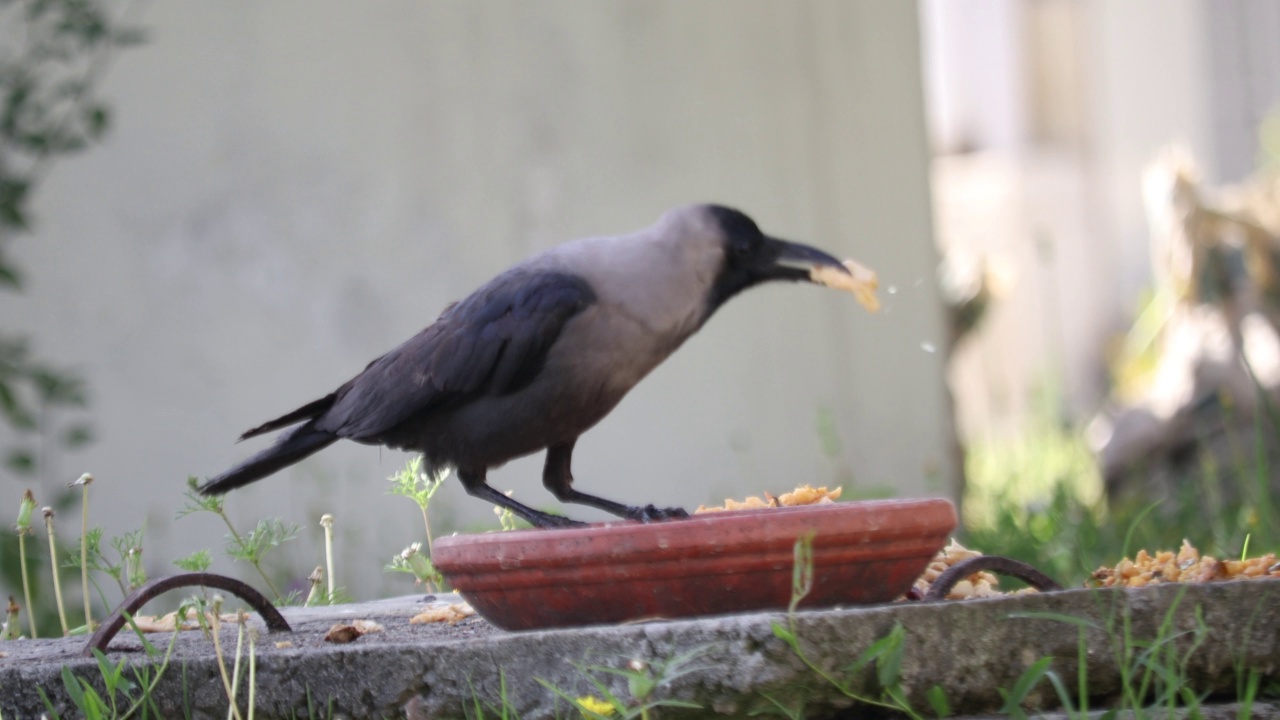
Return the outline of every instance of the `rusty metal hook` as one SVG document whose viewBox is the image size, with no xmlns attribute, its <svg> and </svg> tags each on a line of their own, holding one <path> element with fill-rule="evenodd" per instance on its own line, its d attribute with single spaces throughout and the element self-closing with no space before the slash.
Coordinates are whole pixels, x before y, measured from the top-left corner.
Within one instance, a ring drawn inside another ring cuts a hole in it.
<svg viewBox="0 0 1280 720">
<path fill-rule="evenodd" d="M 1040 591 L 1062 590 L 1062 586 L 1040 571 L 1026 563 L 1001 556 L 984 555 L 962 561 L 952 566 L 943 572 L 936 578 L 923 598 L 925 602 L 945 600 L 947 595 L 960 580 L 980 571 L 987 571 L 1009 576 L 1022 580 Z"/>
<path fill-rule="evenodd" d="M 292 632 L 291 628 L 285 619 L 266 597 L 244 582 L 230 577 L 211 573 L 195 572 L 179 574 L 153 580 L 135 589 L 98 628 L 89 641 L 82 653 L 86 657 L 91 656 L 94 649 L 105 653 L 109 643 L 126 623 L 125 613 L 132 614 L 148 602 L 163 593 L 178 588 L 195 586 L 215 588 L 232 594 L 247 602 L 261 616 L 270 632 Z"/>
</svg>

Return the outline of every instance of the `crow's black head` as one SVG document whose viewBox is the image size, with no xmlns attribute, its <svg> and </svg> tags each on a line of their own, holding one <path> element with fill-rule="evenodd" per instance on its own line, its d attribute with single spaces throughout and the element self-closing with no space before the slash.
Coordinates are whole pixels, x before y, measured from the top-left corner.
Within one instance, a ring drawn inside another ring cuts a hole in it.
<svg viewBox="0 0 1280 720">
<path fill-rule="evenodd" d="M 810 269 L 818 265 L 828 265 L 845 270 L 839 260 L 816 248 L 764 235 L 752 219 L 738 210 L 718 205 L 707 205 L 706 210 L 719 228 L 724 252 L 724 263 L 708 298 L 711 313 L 727 300 L 747 288 L 772 280 L 810 281 Z"/>
</svg>

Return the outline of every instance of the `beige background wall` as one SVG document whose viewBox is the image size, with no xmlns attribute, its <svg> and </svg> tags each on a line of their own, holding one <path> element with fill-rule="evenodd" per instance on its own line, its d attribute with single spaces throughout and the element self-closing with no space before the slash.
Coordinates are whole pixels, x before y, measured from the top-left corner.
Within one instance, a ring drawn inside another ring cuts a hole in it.
<svg viewBox="0 0 1280 720">
<path fill-rule="evenodd" d="M 173 520 L 187 474 L 213 475 L 258 447 L 231 443 L 239 431 L 327 392 L 435 317 L 443 306 L 533 251 L 579 235 L 631 231 L 675 204 L 712 199 L 742 207 L 770 232 L 859 258 L 881 272 L 886 310 L 868 317 L 850 298 L 810 287 L 768 287 L 737 299 L 579 444 L 575 470 L 581 488 L 631 502 L 688 505 L 854 475 L 853 491 L 884 487 L 902 495 L 950 492 L 951 462 L 940 349 L 944 343 L 934 278 L 915 4 L 890 2 L 360 3 L 294 2 L 155 3 L 145 13 L 151 43 L 120 55 L 104 88 L 118 119 L 106 145 L 57 167 L 37 196 L 37 232 L 15 246 L 31 281 L 25 296 L 0 298 L 5 324 L 30 331 L 42 353 L 84 370 L 100 440 L 75 456 L 57 458 L 42 494 L 88 469 L 98 477 L 95 519 L 113 534 L 146 521 L 151 572 L 195 548 L 219 546 L 222 530 L 213 517 Z M 411 503 L 384 495 L 385 478 L 402 465 L 403 455 L 345 443 L 231 497 L 229 509 L 245 525 L 274 513 L 305 525 L 293 559 L 304 572 L 320 558 L 316 520 L 326 510 L 338 517 L 341 583 L 363 598 L 386 590 L 380 566 L 421 530 Z M 541 458 L 517 462 L 491 475 L 493 484 L 536 506 L 553 504 L 538 483 Z M 438 496 L 435 521 L 444 529 L 494 522 L 488 508 L 464 496 L 454 483 Z M 826 455 L 818 425 L 825 408 L 843 447 Z"/>
</svg>

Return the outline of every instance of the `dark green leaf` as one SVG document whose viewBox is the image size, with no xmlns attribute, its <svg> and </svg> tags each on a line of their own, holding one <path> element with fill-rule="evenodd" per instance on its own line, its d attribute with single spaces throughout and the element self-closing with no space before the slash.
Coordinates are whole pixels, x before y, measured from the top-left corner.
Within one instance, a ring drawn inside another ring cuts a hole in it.
<svg viewBox="0 0 1280 720">
<path fill-rule="evenodd" d="M 138 627 L 132 613 L 122 612 L 124 618 L 141 643 L 145 652 L 148 656 L 153 658 L 157 656 L 158 650 L 147 638 L 145 633 Z M 126 683 L 132 683 L 126 679 Z"/>
<path fill-rule="evenodd" d="M 174 560 L 173 564 L 188 572 L 206 572 L 211 565 L 211 557 L 208 550 L 200 550 L 186 557 Z"/>
<path fill-rule="evenodd" d="M 67 153 L 72 153 L 77 152 L 83 149 L 87 146 L 87 141 L 82 136 L 74 135 L 68 133 L 56 139 L 55 149 L 60 152 Z"/>
<path fill-rule="evenodd" d="M 85 108 L 85 115 L 84 120 L 88 136 L 93 139 L 100 139 L 108 128 L 110 116 L 107 107 L 100 105 L 95 105 Z"/>
<path fill-rule="evenodd" d="M 946 698 L 945 692 L 941 686 L 935 685 L 926 691 L 926 698 L 930 706 L 938 718 L 946 718 L 951 716 L 952 711 Z"/>
<path fill-rule="evenodd" d="M 86 401 L 84 386 L 82 379 L 70 373 L 46 367 L 38 367 L 32 371 L 31 378 L 42 399 L 47 403 L 80 407 L 84 405 Z"/>
<path fill-rule="evenodd" d="M 55 137 L 50 133 L 41 131 L 37 132 L 22 132 L 16 139 L 17 144 L 25 150 L 37 155 L 45 153 L 51 149 L 56 147 Z"/>
<path fill-rule="evenodd" d="M 895 641 L 894 631 L 891 629 L 889 633 L 875 642 L 862 652 L 858 659 L 851 665 L 846 668 L 846 672 L 850 674 L 856 673 L 866 666 L 874 661 L 878 661 L 882 657 L 890 650 L 890 647 Z M 899 625 L 895 624 L 895 628 L 900 627 Z"/>
<path fill-rule="evenodd" d="M 54 88 L 51 94 L 53 98 L 61 100 L 62 99 L 71 98 L 84 93 L 87 87 L 85 82 L 81 79 L 77 78 L 60 82 Z"/>
<path fill-rule="evenodd" d="M 1074 625 L 1086 629 L 1100 629 L 1097 624 L 1089 620 L 1061 613 L 1051 612 L 1025 612 L 1011 613 L 1005 617 L 1012 619 L 1042 619 Z"/>
<path fill-rule="evenodd" d="M 12 203 L 16 205 L 20 205 L 26 201 L 29 195 L 30 186 L 28 181 L 18 178 L 5 178 L 0 180 L 0 202 L 5 203 Z"/>
<path fill-rule="evenodd" d="M 77 677 L 72 672 L 68 666 L 64 665 L 61 670 L 61 675 L 65 690 L 75 706 L 83 711 L 85 710 L 85 701 L 84 694 Z"/>
<path fill-rule="evenodd" d="M 17 268 L 4 262 L 4 260 L 0 258 L 0 287 L 7 287 L 14 290 L 21 289 L 22 279 L 20 272 Z"/>
<path fill-rule="evenodd" d="M 22 208 L 16 203 L 0 200 L 0 226 L 9 228 L 12 230 L 25 230 L 29 228 L 28 220 Z"/>
<path fill-rule="evenodd" d="M 79 423 L 70 426 L 65 429 L 62 434 L 62 443 L 66 448 L 71 449 L 82 447 L 92 442 L 94 440 L 92 427 L 87 424 Z"/>
<path fill-rule="evenodd" d="M 53 0 L 33 0 L 27 4 L 26 11 L 26 19 L 30 24 L 40 20 L 53 7 Z"/>
<path fill-rule="evenodd" d="M 87 720 L 94 720 L 98 718 L 105 718 L 107 707 L 106 703 L 87 680 L 80 679 L 83 695 L 85 702 L 85 713 Z"/>
<path fill-rule="evenodd" d="M 1021 705 L 1029 693 L 1037 686 L 1047 673 L 1052 663 L 1053 657 L 1043 657 L 1027 668 L 1017 680 L 1012 690 L 1007 695 L 1004 706 L 1000 712 L 1010 714 L 1019 710 Z"/>
<path fill-rule="evenodd" d="M 112 664 L 102 651 L 96 648 L 92 648 L 92 653 L 98 664 L 100 676 L 102 677 L 108 695 L 112 695 L 116 693 L 117 685 L 122 675 L 124 659 L 119 665 Z"/>
<path fill-rule="evenodd" d="M 25 449 L 15 449 L 10 451 L 5 461 L 5 466 L 12 472 L 19 474 L 31 474 L 35 469 L 36 463 L 34 454 L 30 451 Z"/>
<path fill-rule="evenodd" d="M 692 702 L 668 699 L 663 700 L 659 700 L 648 703 L 648 707 L 668 707 L 690 709 L 703 709 L 702 705 Z"/>
<path fill-rule="evenodd" d="M 900 680 L 905 632 L 903 627 L 900 623 L 896 623 L 884 640 L 886 641 L 882 653 L 876 660 L 876 669 L 880 685 L 885 688 L 890 688 L 898 685 Z"/>
<path fill-rule="evenodd" d="M 62 720 L 61 716 L 57 711 L 55 707 L 47 695 L 42 687 L 37 686 L 36 689 L 46 709 L 47 715 L 53 720 Z"/>
<path fill-rule="evenodd" d="M 774 635 L 779 638 L 790 644 L 796 640 L 795 635 L 788 629 L 777 622 L 773 622 L 772 625 L 772 630 Z"/>
<path fill-rule="evenodd" d="M 1075 712 L 1075 707 L 1070 692 L 1060 677 L 1051 670 L 1045 674 L 1053 686 L 1061 703 L 1066 710 L 1068 717 L 1074 716 Z"/>
<path fill-rule="evenodd" d="M 5 378 L 0 378 L 0 413 L 6 417 L 10 425 L 17 430 L 30 430 L 35 428 L 36 422 L 30 411 L 22 405 L 14 389 Z"/>
<path fill-rule="evenodd" d="M 146 43 L 149 39 L 147 33 L 143 28 L 135 27 L 118 28 L 114 34 L 113 41 L 116 45 L 121 47 L 134 46 Z"/>
</svg>

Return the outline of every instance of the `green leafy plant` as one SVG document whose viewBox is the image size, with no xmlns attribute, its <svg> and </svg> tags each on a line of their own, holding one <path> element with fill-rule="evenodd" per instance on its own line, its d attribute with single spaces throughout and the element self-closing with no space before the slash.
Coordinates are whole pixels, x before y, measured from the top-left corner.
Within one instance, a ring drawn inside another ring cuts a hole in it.
<svg viewBox="0 0 1280 720">
<path fill-rule="evenodd" d="M 95 527 L 90 529 L 78 551 L 67 556 L 65 567 L 80 568 L 105 575 L 117 584 L 122 598 L 146 581 L 145 573 L 141 568 L 142 543 L 145 529 L 141 528 L 109 539 L 109 543 L 116 556 L 111 560 L 102 550 L 103 528 Z M 99 585 L 89 576 L 103 606 L 111 606 Z M 82 558 L 86 565 L 81 566 Z"/>
<path fill-rule="evenodd" d="M 212 564 L 212 559 L 209 551 L 205 549 L 201 549 L 185 557 L 174 560 L 172 564 L 187 572 L 206 572 Z"/>
<path fill-rule="evenodd" d="M 25 540 L 26 536 L 31 533 L 31 521 L 36 505 L 31 489 L 27 489 L 24 494 L 20 503 L 18 518 L 15 527 L 19 548 L 19 559 L 21 566 L 22 585 L 26 604 L 29 631 L 32 638 L 38 637 L 28 569 Z"/>
<path fill-rule="evenodd" d="M 180 630 L 174 629 L 167 648 L 162 654 L 135 624 L 131 616 L 125 617 L 142 644 L 146 660 L 134 664 L 125 656 L 114 662 L 95 647 L 93 653 L 104 692 L 100 693 L 88 679 L 78 676 L 67 665 L 62 668 L 63 688 L 80 716 L 89 720 L 122 720 L 138 715 L 142 717 L 164 717 L 153 698 L 153 693 L 168 669 Z M 51 720 L 61 720 L 62 716 L 43 688 L 36 688 Z"/>
<path fill-rule="evenodd" d="M 602 720 L 606 718 L 651 720 L 654 710 L 661 708 L 701 709 L 701 705 L 673 699 L 660 697 L 660 690 L 680 677 L 706 668 L 693 663 L 706 652 L 706 648 L 697 648 L 669 659 L 652 663 L 634 659 L 628 660 L 621 668 L 595 664 L 590 665 L 573 663 L 574 667 L 589 681 L 594 690 L 594 695 L 574 696 L 542 678 L 534 678 L 544 687 L 573 706 L 588 720 Z M 626 699 L 613 692 L 605 679 L 610 676 L 620 678 L 625 682 L 627 693 Z"/>
<path fill-rule="evenodd" d="M 286 602 L 286 598 L 279 592 L 263 567 L 264 558 L 273 550 L 298 536 L 299 529 L 296 524 L 286 523 L 274 517 L 263 518 L 249 533 L 242 534 L 235 527 L 226 513 L 223 498 L 219 496 L 205 496 L 198 493 L 199 480 L 189 476 L 187 489 L 184 495 L 188 503 L 177 513 L 179 518 L 203 512 L 215 515 L 221 519 L 228 529 L 225 550 L 232 559 L 247 562 L 257 571 L 278 604 Z"/>
<path fill-rule="evenodd" d="M 430 528 L 429 511 L 430 501 L 447 477 L 446 473 L 429 473 L 423 470 L 423 456 L 416 456 L 408 461 L 403 469 L 388 479 L 391 484 L 390 494 L 402 496 L 410 499 L 419 507 L 422 517 L 428 550 L 430 555 L 432 543 L 432 533 Z"/>
<path fill-rule="evenodd" d="M 431 561 L 433 539 L 429 519 L 429 507 L 432 498 L 439 489 L 447 475 L 443 473 L 429 473 L 423 470 L 423 456 L 416 456 L 408 461 L 404 468 L 388 479 L 391 484 L 389 493 L 409 498 L 418 506 L 423 520 L 427 551 L 423 554 L 421 542 L 411 543 L 384 568 L 388 571 L 409 573 L 433 592 L 443 587 L 443 578 L 435 569 Z"/>
<path fill-rule="evenodd" d="M 855 677 L 867 667 L 874 667 L 880 690 L 878 696 L 869 696 L 856 689 L 851 680 L 838 677 L 818 665 L 804 653 L 796 625 L 796 609 L 813 587 L 813 533 L 797 538 L 793 552 L 793 585 L 786 626 L 776 622 L 772 626 L 774 634 L 785 642 L 799 659 L 823 680 L 848 698 L 864 705 L 900 712 L 915 720 L 921 717 L 908 702 L 901 681 L 901 675 L 905 630 L 900 623 L 895 623 L 890 632 L 864 650 L 853 664 L 845 669 L 845 676 Z M 788 708 L 772 698 L 767 698 L 783 713 L 793 717 L 803 713 L 803 707 Z M 945 703 L 945 698 L 939 695 L 939 703 Z"/>
<path fill-rule="evenodd" d="M 428 589 L 440 588 L 443 584 L 443 577 L 431 562 L 429 557 L 421 552 L 421 543 L 412 543 L 400 553 L 392 558 L 384 569 L 390 572 L 400 572 L 412 574 L 415 578 L 415 583 L 423 583 Z"/>
<path fill-rule="evenodd" d="M 1266 450 L 1268 439 L 1264 422 L 1256 422 L 1245 431 L 1223 430 L 1234 466 L 1225 468 L 1217 455 L 1205 451 L 1183 481 L 1174 484 L 1153 509 L 1150 497 L 1105 496 L 1095 459 L 1080 431 L 1061 420 L 1060 400 L 1045 390 L 1036 397 L 1034 417 L 1019 436 L 971 443 L 965 464 L 969 482 L 963 507 L 962 539 L 966 546 L 1028 562 L 1068 586 L 1081 586 L 1098 566 L 1111 565 L 1137 547 L 1153 549 L 1178 548 L 1184 538 L 1217 557 L 1240 556 L 1246 542 L 1255 553 L 1280 550 L 1280 513 L 1270 499 L 1270 464 Z M 1259 405 L 1266 409 L 1273 404 L 1268 394 L 1258 391 Z M 1280 429 L 1280 412 L 1271 425 Z"/>
</svg>

